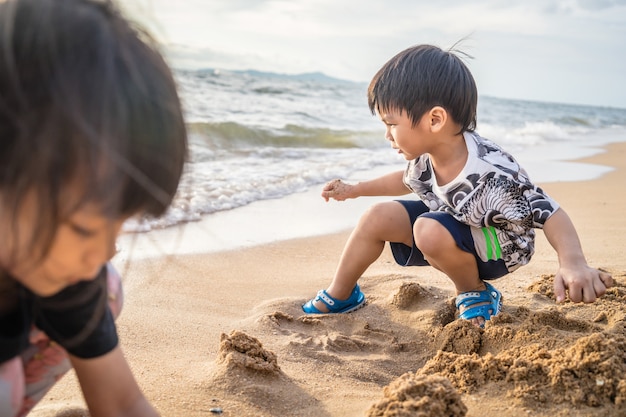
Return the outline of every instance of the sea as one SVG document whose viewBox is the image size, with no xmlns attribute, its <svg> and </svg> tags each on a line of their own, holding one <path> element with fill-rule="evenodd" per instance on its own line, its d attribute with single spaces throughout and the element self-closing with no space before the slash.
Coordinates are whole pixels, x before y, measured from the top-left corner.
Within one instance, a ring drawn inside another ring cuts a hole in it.
<svg viewBox="0 0 626 417">
<path fill-rule="evenodd" d="M 125 233 L 140 233 L 186 225 L 188 229 L 202 223 L 204 228 L 221 229 L 224 222 L 233 221 L 231 233 L 254 234 L 259 222 L 276 222 L 263 239 L 250 239 L 252 243 L 330 231 L 316 226 L 309 232 L 301 223 L 310 222 L 315 224 L 316 210 L 322 185 L 332 179 L 360 180 L 405 167 L 406 161 L 392 149 L 384 137 L 384 124 L 369 111 L 366 97 L 367 83 L 336 79 L 320 73 L 289 75 L 250 70 L 236 71 L 218 69 L 174 70 L 189 131 L 190 157 L 177 194 L 169 211 L 160 219 L 129 221 L 124 227 Z M 602 145 L 626 139 L 626 109 L 507 99 L 480 95 L 478 104 L 477 133 L 498 143 L 518 158 L 535 182 L 575 181 L 598 177 L 611 168 L 568 161 L 602 151 Z M 295 231 L 291 234 L 278 231 L 284 223 L 283 214 L 287 212 L 306 212 L 294 225 L 283 227 Z M 331 230 L 352 226 L 359 214 L 347 209 L 348 222 L 338 222 Z M 263 207 L 263 202 L 270 205 L 271 217 L 264 219 L 250 207 Z M 229 244 L 218 238 L 217 248 L 230 248 Z M 211 232 L 203 241 L 215 240 L 217 232 Z"/>
</svg>

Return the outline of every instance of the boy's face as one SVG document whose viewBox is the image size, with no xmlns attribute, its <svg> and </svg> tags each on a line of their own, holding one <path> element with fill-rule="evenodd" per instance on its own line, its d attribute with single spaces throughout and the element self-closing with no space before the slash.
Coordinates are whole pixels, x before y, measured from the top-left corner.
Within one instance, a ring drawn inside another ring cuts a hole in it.
<svg viewBox="0 0 626 417">
<path fill-rule="evenodd" d="M 428 115 L 423 115 L 419 122 L 414 126 L 412 122 L 405 111 L 397 110 L 387 110 L 380 113 L 380 117 L 386 128 L 385 138 L 390 141 L 393 149 L 397 149 L 399 153 L 403 155 L 406 160 L 413 160 L 425 153 L 429 152 L 431 140 Z"/>
<path fill-rule="evenodd" d="M 86 205 L 72 214 L 67 221 L 59 225 L 47 255 L 38 262 L 32 255 L 32 249 L 26 243 L 34 231 L 32 217 L 37 215 L 38 206 L 33 198 L 28 198 L 19 214 L 18 223 L 19 236 L 12 240 L 17 247 L 16 252 L 7 251 L 15 255 L 13 259 L 0 259 L 7 270 L 16 280 L 39 296 L 50 296 L 79 281 L 94 279 L 102 267 L 116 253 L 115 242 L 125 218 L 114 220 L 105 217 L 92 205 Z M 1 256 L 7 256 L 5 251 Z"/>
</svg>

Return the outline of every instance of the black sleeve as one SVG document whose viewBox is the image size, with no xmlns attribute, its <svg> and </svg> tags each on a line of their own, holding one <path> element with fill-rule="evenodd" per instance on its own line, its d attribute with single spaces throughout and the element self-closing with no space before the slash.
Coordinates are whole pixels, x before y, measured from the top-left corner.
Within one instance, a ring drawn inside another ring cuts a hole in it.
<svg viewBox="0 0 626 417">
<path fill-rule="evenodd" d="M 53 340 L 73 355 L 85 359 L 101 356 L 113 350 L 119 344 L 113 316 L 108 306 L 107 281 L 106 267 L 103 268 L 94 280 L 80 282 L 65 289 L 51 297 L 37 297 L 34 302 L 34 313 L 36 326 L 43 331 Z"/>
</svg>

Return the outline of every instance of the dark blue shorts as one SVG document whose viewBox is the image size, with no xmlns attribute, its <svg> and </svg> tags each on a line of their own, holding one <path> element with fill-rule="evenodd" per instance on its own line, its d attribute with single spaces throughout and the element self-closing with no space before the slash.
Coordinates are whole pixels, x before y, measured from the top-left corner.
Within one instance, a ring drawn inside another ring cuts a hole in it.
<svg viewBox="0 0 626 417">
<path fill-rule="evenodd" d="M 486 280 L 498 278 L 510 273 L 507 268 L 503 259 L 492 259 L 485 261 L 479 257 L 476 249 L 470 226 L 460 222 L 448 213 L 440 212 L 430 212 L 425 204 L 418 200 L 396 200 L 405 207 L 410 218 L 412 226 L 419 217 L 427 217 L 436 220 L 441 224 L 450 232 L 459 248 L 474 255 L 477 263 L 480 278 Z M 390 242 L 390 246 L 395 260 L 400 266 L 424 266 L 429 265 L 423 255 L 415 245 L 415 243 L 410 247 L 402 243 Z"/>
</svg>

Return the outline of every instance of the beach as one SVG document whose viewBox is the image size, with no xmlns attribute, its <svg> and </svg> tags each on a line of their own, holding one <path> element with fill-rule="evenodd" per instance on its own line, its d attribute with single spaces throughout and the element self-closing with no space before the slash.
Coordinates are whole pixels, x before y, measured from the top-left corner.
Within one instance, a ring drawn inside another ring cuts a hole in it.
<svg viewBox="0 0 626 417">
<path fill-rule="evenodd" d="M 228 225 L 228 213 L 222 216 L 216 235 L 194 223 L 168 229 L 154 244 L 156 233 L 122 239 L 121 252 L 112 261 L 124 278 L 125 306 L 117 322 L 122 347 L 144 393 L 163 416 L 199 416 L 220 415 L 231 417 L 292 416 L 312 417 L 431 416 L 509 417 L 518 416 L 626 416 L 626 247 L 623 242 L 626 232 L 624 184 L 626 180 L 626 142 L 606 144 L 604 151 L 576 161 L 614 168 L 592 180 L 537 182 L 565 208 L 576 226 L 589 264 L 612 273 L 618 284 L 594 304 L 555 303 L 551 285 L 558 259 L 540 231 L 532 263 L 493 283 L 504 294 L 504 311 L 481 330 L 454 319 L 452 283 L 433 268 L 401 268 L 394 263 L 388 247 L 359 281 L 368 301 L 365 307 L 351 314 L 328 316 L 305 316 L 299 306 L 329 283 L 350 230 L 337 230 L 332 211 L 352 214 L 355 223 L 359 215 L 374 199 L 324 203 L 317 193 L 305 193 L 296 198 L 312 198 L 320 206 L 308 237 L 292 239 L 280 226 L 292 214 L 286 205 L 284 214 L 269 216 L 276 224 L 260 221 Z M 45 417 L 76 417 L 87 414 L 73 373 L 63 378 L 30 415 Z M 274 240 L 266 243 L 254 238 L 259 229 L 275 231 Z M 231 249 L 234 234 L 242 245 Z M 225 231 L 231 230 L 228 241 L 220 242 Z M 181 251 L 162 249 L 170 243 Z"/>
</svg>

